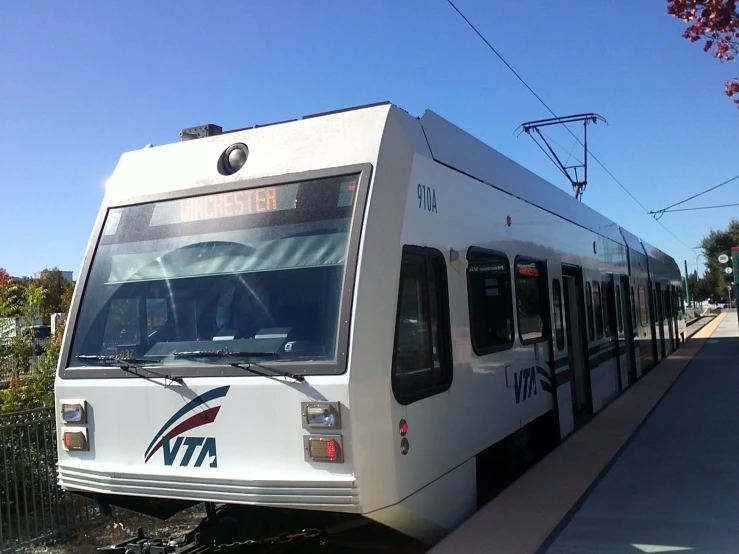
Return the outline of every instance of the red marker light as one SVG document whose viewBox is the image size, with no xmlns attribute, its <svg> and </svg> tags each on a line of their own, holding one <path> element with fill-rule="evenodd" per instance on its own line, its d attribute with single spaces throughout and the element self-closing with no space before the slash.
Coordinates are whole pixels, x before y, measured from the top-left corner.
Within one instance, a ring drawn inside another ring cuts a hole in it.
<svg viewBox="0 0 739 554">
<path fill-rule="evenodd" d="M 408 430 L 408 425 L 407 423 L 404 419 L 400 421 L 399 430 L 399 432 L 401 436 L 405 436 L 407 434 Z"/>
<path fill-rule="evenodd" d="M 513 221 L 511 217 L 512 216 L 507 216 L 506 221 L 507 226 L 511 226 Z"/>
<path fill-rule="evenodd" d="M 327 457 L 333 461 L 336 457 L 336 443 L 334 440 L 330 440 L 327 444 Z"/>
</svg>

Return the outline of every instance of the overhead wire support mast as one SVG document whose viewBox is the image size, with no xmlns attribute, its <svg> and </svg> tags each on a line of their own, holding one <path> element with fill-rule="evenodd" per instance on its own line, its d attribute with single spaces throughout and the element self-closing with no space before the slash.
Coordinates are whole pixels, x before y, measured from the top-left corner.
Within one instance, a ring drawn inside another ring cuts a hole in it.
<svg viewBox="0 0 739 554">
<path fill-rule="evenodd" d="M 573 187 L 575 199 L 580 200 L 587 184 L 587 168 L 588 158 L 587 135 L 587 126 L 591 123 L 595 124 L 599 120 L 607 124 L 606 120 L 600 115 L 593 113 L 586 113 L 527 122 L 520 125 L 517 129 L 521 129 L 518 136 L 523 132 L 529 135 L 540 148 L 568 179 Z M 576 122 L 582 122 L 584 134 L 582 145 L 583 149 L 583 163 L 575 165 L 566 165 L 567 161 L 563 163 L 539 128 L 554 125 L 565 125 Z M 531 132 L 533 131 L 538 135 L 546 146 L 549 152 L 548 153 Z M 581 167 L 583 171 L 582 180 L 578 175 L 578 171 Z M 570 171 L 570 169 L 574 173 L 574 179 Z"/>
</svg>

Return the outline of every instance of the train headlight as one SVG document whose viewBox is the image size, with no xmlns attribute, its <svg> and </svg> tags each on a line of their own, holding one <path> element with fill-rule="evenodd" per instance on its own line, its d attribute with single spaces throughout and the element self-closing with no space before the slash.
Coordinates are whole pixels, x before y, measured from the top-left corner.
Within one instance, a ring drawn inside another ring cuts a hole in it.
<svg viewBox="0 0 739 554">
<path fill-rule="evenodd" d="M 62 429 L 62 440 L 65 451 L 88 451 L 89 447 L 85 429 L 71 430 L 73 429 Z"/>
<path fill-rule="evenodd" d="M 307 429 L 341 429 L 341 423 L 340 402 L 302 402 L 301 407 L 303 414 L 303 427 Z"/>
<path fill-rule="evenodd" d="M 85 424 L 87 419 L 86 408 L 86 403 L 83 399 L 82 401 L 62 401 L 61 406 L 61 414 L 62 420 L 66 423 Z"/>
<path fill-rule="evenodd" d="M 242 143 L 236 143 L 228 147 L 221 155 L 218 161 L 218 171 L 224 175 L 231 175 L 239 171 L 246 163 L 249 153 L 248 147 Z"/>
<path fill-rule="evenodd" d="M 305 452 L 307 461 L 322 462 L 343 463 L 343 452 L 342 437 L 339 435 L 315 435 L 305 437 Z"/>
</svg>

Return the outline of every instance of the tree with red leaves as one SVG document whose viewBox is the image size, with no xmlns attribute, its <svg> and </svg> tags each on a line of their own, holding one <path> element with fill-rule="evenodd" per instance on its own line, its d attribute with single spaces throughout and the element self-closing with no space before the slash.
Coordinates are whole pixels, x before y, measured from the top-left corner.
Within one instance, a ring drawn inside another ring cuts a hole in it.
<svg viewBox="0 0 739 554">
<path fill-rule="evenodd" d="M 712 55 L 722 61 L 732 61 L 739 52 L 739 14 L 737 10 L 737 0 L 667 0 L 668 4 L 667 13 L 690 24 L 682 36 L 694 43 L 705 38 L 704 52 L 712 51 Z M 734 101 L 739 108 L 739 79 L 732 79 L 725 84 L 725 94 L 730 97 L 737 96 Z"/>
</svg>

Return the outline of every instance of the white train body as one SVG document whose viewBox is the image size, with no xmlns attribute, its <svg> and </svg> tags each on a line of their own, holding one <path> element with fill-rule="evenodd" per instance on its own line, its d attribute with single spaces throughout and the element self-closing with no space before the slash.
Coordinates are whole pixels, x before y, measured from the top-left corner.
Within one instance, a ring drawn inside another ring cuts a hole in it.
<svg viewBox="0 0 739 554">
<path fill-rule="evenodd" d="M 381 104 L 125 153 L 110 180 L 75 291 L 56 381 L 59 439 L 59 482 L 64 489 L 152 513 L 177 501 L 211 502 L 360 514 L 431 543 L 451 530 L 477 509 L 485 451 L 550 413 L 555 440 L 570 434 L 582 418 L 599 411 L 678 344 L 684 325 L 680 274 L 675 261 L 430 111 L 417 119 L 391 104 Z M 236 296 L 258 290 L 267 300 L 261 313 L 239 322 L 233 304 L 229 321 L 216 337 L 217 302 L 231 290 L 223 275 L 236 275 Z M 247 160 L 236 174 L 223 171 L 222 154 L 236 142 L 247 146 Z M 306 422 L 306 402 L 333 413 L 334 427 L 310 427 Z M 304 377 L 300 382 L 274 372 L 284 371 Z M 122 370 L 122 358 L 141 366 Z"/>
</svg>

